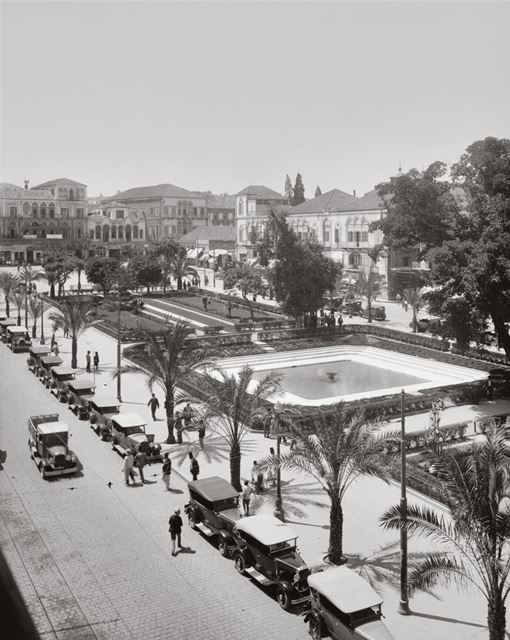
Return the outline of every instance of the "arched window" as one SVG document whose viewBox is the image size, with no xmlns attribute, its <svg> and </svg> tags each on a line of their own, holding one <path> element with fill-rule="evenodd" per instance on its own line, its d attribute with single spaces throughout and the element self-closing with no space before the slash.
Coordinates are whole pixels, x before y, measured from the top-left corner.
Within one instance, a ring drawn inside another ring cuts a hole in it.
<svg viewBox="0 0 510 640">
<path fill-rule="evenodd" d="M 54 204 L 50 204 L 49 207 L 49 218 L 53 219 L 55 216 L 55 206 Z"/>
<path fill-rule="evenodd" d="M 104 225 L 103 228 L 103 242 L 108 242 L 109 240 L 110 234 L 110 230 L 108 225 Z"/>
<path fill-rule="evenodd" d="M 92 229 L 90 229 L 89 233 L 89 237 L 92 241 L 94 238 L 94 230 Z"/>
<path fill-rule="evenodd" d="M 125 238 L 127 242 L 130 242 L 131 240 L 131 227 L 130 225 L 126 225 L 125 230 Z"/>
<path fill-rule="evenodd" d="M 41 218 L 46 218 L 47 209 L 45 203 L 41 203 L 40 208 L 40 214 Z"/>
<path fill-rule="evenodd" d="M 140 239 L 143 239 L 144 235 L 143 229 L 140 229 L 139 231 L 139 235 Z"/>
<path fill-rule="evenodd" d="M 112 240 L 117 238 L 117 227 L 113 226 L 112 225 L 111 232 L 111 238 Z"/>
<path fill-rule="evenodd" d="M 45 224 L 42 224 L 40 230 L 40 236 L 41 238 L 45 238 L 46 236 L 46 228 Z"/>
<path fill-rule="evenodd" d="M 32 216 L 33 218 L 37 218 L 38 216 L 38 205 L 37 203 L 33 203 L 32 206 Z"/>
<path fill-rule="evenodd" d="M 76 233 L 78 238 L 81 238 L 82 236 L 82 229 L 79 225 L 76 229 Z"/>
<path fill-rule="evenodd" d="M 26 203 L 23 203 L 23 215 L 25 216 L 29 216 L 30 214 L 30 205 L 28 202 L 24 202 Z"/>
<path fill-rule="evenodd" d="M 74 200 L 74 193 L 73 189 L 70 189 L 69 194 L 69 198 L 70 200 Z"/>
<path fill-rule="evenodd" d="M 358 253 L 354 252 L 350 254 L 348 259 L 349 265 L 353 267 L 354 268 L 358 268 L 360 265 L 362 261 L 361 255 Z"/>
<path fill-rule="evenodd" d="M 134 239 L 138 239 L 139 235 L 139 230 L 137 225 L 134 225 L 133 228 L 133 237 Z"/>
<path fill-rule="evenodd" d="M 124 235 L 123 231 L 124 231 L 122 226 L 119 226 L 118 229 L 118 235 L 119 239 L 122 239 Z"/>
<path fill-rule="evenodd" d="M 95 228 L 95 236 L 96 240 L 100 240 L 101 238 L 101 227 L 100 225 L 96 225 Z"/>
</svg>

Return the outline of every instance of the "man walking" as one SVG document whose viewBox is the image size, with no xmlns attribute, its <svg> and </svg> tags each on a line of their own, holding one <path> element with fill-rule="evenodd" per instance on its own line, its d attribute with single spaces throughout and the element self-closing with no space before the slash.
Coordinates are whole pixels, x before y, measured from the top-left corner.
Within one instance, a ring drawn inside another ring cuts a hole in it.
<svg viewBox="0 0 510 640">
<path fill-rule="evenodd" d="M 138 469 L 142 483 L 145 484 L 145 481 L 143 469 L 147 464 L 152 465 L 147 455 L 144 451 L 139 450 L 134 457 L 134 466 Z"/>
<path fill-rule="evenodd" d="M 204 440 L 206 431 L 206 427 L 205 423 L 203 419 L 198 420 L 198 436 L 200 448 L 203 449 L 204 445 Z"/>
<path fill-rule="evenodd" d="M 97 351 L 95 351 L 93 359 L 94 369 L 96 373 L 98 372 L 99 360 L 99 356 Z"/>
<path fill-rule="evenodd" d="M 190 472 L 192 476 L 193 481 L 196 481 L 200 470 L 198 461 L 193 455 L 191 451 L 189 452 L 190 466 Z"/>
<path fill-rule="evenodd" d="M 159 402 L 155 395 L 155 393 L 152 393 L 152 395 L 148 403 L 148 407 L 149 405 L 151 410 L 152 416 L 152 418 L 155 422 L 156 418 L 156 411 L 159 407 Z"/>
<path fill-rule="evenodd" d="M 181 532 L 183 523 L 180 514 L 180 509 L 176 509 L 173 515 L 170 516 L 169 521 L 169 531 L 171 536 L 172 544 L 172 556 L 176 556 L 176 541 L 179 549 L 182 548 L 181 539 Z"/>
<path fill-rule="evenodd" d="M 126 455 L 124 459 L 123 469 L 125 480 L 125 484 L 129 486 L 130 482 L 129 481 L 131 478 L 133 486 L 135 483 L 135 474 L 133 469 L 134 465 L 134 458 L 132 452 L 129 451 Z"/>
<path fill-rule="evenodd" d="M 242 500 L 244 511 L 244 516 L 250 516 L 249 508 L 251 496 L 254 492 L 254 491 L 250 484 L 248 480 L 244 480 L 244 486 L 242 492 Z"/>
<path fill-rule="evenodd" d="M 162 470 L 162 479 L 165 485 L 167 491 L 170 491 L 170 480 L 172 463 L 168 452 L 164 454 L 164 460 Z"/>
<path fill-rule="evenodd" d="M 263 432 L 264 438 L 268 438 L 270 437 L 271 427 L 272 416 L 271 414 L 272 412 L 270 407 L 267 407 L 267 412 L 263 419 Z"/>
<path fill-rule="evenodd" d="M 89 373 L 91 372 L 91 358 L 90 351 L 87 351 L 86 356 L 86 372 Z"/>
</svg>

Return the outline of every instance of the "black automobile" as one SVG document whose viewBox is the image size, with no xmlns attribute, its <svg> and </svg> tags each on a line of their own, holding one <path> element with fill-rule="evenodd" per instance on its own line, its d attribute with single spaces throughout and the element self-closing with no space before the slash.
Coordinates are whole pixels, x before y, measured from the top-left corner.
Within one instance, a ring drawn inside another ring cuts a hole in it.
<svg viewBox="0 0 510 640">
<path fill-rule="evenodd" d="M 222 556 L 228 556 L 236 545 L 233 529 L 242 516 L 238 506 L 239 494 L 232 485 L 220 477 L 212 477 L 188 482 L 190 501 L 185 506 L 185 511 L 189 524 L 193 529 L 198 530 L 208 537 L 214 540 Z"/>
<path fill-rule="evenodd" d="M 309 590 L 307 579 L 311 572 L 301 557 L 297 549 L 297 536 L 288 526 L 272 516 L 260 514 L 243 518 L 238 522 L 234 531 L 236 542 L 236 547 L 233 552 L 233 557 L 236 569 L 241 575 L 248 575 L 264 587 L 271 587 L 275 589 L 277 601 L 284 610 L 288 610 L 291 606 L 308 602 L 309 598 Z"/>
<path fill-rule="evenodd" d="M 98 397 L 94 396 L 88 400 L 88 409 L 90 420 L 90 426 L 101 439 L 105 441 L 110 440 L 112 435 L 112 429 L 111 420 L 115 415 L 119 413 L 120 404 L 116 398 L 112 397 Z"/>
</svg>

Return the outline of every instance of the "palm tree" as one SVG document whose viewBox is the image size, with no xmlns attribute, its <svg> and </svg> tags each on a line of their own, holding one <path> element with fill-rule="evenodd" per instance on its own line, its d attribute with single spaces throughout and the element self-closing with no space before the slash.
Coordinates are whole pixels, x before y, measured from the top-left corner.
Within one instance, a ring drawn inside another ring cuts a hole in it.
<svg viewBox="0 0 510 640">
<path fill-rule="evenodd" d="M 429 454 L 432 462 L 437 465 L 438 475 L 442 482 L 444 503 L 449 513 L 445 515 L 436 511 L 429 505 L 409 505 L 405 515 L 398 504 L 387 510 L 380 519 L 385 529 L 404 529 L 410 533 L 421 533 L 432 540 L 442 542 L 445 546 L 445 552 L 430 553 L 410 574 L 408 584 L 411 589 L 427 589 L 439 585 L 448 586 L 455 584 L 461 587 L 474 586 L 486 598 L 488 606 L 488 624 L 490 640 L 504 640 L 506 627 L 505 604 L 510 588 L 510 499 L 509 495 L 510 471 L 510 449 L 506 439 L 505 426 L 493 426 L 489 428 L 481 442 L 473 443 L 468 454 L 464 452 L 443 451 L 440 456 Z"/>
<path fill-rule="evenodd" d="M 0 272 L 0 288 L 3 291 L 6 309 L 6 316 L 9 317 L 10 315 L 10 302 L 11 294 L 19 285 L 19 280 L 17 276 L 11 273 L 7 272 Z"/>
<path fill-rule="evenodd" d="M 58 282 L 58 277 L 57 266 L 56 262 L 47 260 L 44 264 L 44 270 L 46 279 L 50 288 L 50 298 L 53 299 L 55 298 L 55 286 Z"/>
<path fill-rule="evenodd" d="M 169 238 L 157 242 L 152 245 L 150 254 L 158 258 L 158 262 L 161 268 L 162 273 L 163 293 L 166 293 L 166 289 L 168 282 L 168 277 L 172 272 L 173 262 L 177 254 L 181 248 L 179 244 L 174 240 Z"/>
<path fill-rule="evenodd" d="M 59 311 L 53 312 L 49 315 L 49 320 L 55 323 L 57 327 L 62 327 L 66 333 L 70 334 L 72 347 L 71 358 L 71 368 L 77 368 L 78 338 L 92 323 L 92 303 L 84 303 L 76 299 L 67 299 L 61 305 Z"/>
<path fill-rule="evenodd" d="M 36 338 L 37 334 L 37 321 L 43 311 L 43 304 L 41 300 L 37 294 L 32 294 L 28 299 L 28 309 L 33 320 L 32 331 L 32 338 Z"/>
<path fill-rule="evenodd" d="M 143 330 L 143 340 L 145 344 L 145 350 L 137 355 L 136 363 L 122 366 L 114 375 L 131 374 L 141 374 L 146 378 L 148 387 L 151 391 L 156 384 L 163 390 L 165 396 L 165 405 L 168 433 L 167 444 L 175 444 L 174 423 L 174 411 L 176 403 L 176 396 L 179 385 L 192 382 L 194 372 L 211 364 L 208 351 L 198 347 L 186 340 L 189 330 L 185 322 L 178 322 L 161 336 L 157 336 Z"/>
<path fill-rule="evenodd" d="M 381 292 L 381 288 L 383 280 L 383 277 L 371 270 L 368 271 L 362 270 L 359 273 L 355 286 L 360 295 L 365 297 L 367 302 L 368 318 L 368 322 L 372 323 L 372 303 Z"/>
<path fill-rule="evenodd" d="M 81 290 L 81 274 L 85 267 L 85 260 L 77 257 L 73 259 L 74 266 L 78 276 L 78 277 L 77 289 L 79 293 Z"/>
<path fill-rule="evenodd" d="M 192 266 L 190 260 L 187 256 L 189 251 L 182 246 L 177 252 L 172 261 L 171 271 L 173 276 L 177 279 L 177 289 L 182 290 L 183 279 L 191 277 L 198 277 L 198 273 L 195 267 Z"/>
<path fill-rule="evenodd" d="M 34 268 L 28 264 L 23 264 L 20 274 L 20 283 L 23 285 L 25 293 L 25 300 L 24 304 L 25 308 L 25 326 L 28 330 L 28 310 L 29 306 L 28 301 L 28 296 L 32 293 L 32 289 L 35 283 L 46 278 L 44 271 Z"/>
<path fill-rule="evenodd" d="M 21 327 L 21 309 L 23 305 L 25 297 L 24 294 L 24 290 L 20 288 L 19 284 L 18 282 L 18 287 L 12 289 L 10 294 L 9 299 L 12 304 L 16 306 L 17 310 L 17 325 Z"/>
<path fill-rule="evenodd" d="M 375 423 L 367 421 L 362 409 L 350 410 L 340 402 L 333 413 L 326 413 L 319 409 L 313 417 L 313 432 L 299 423 L 288 426 L 292 436 L 300 442 L 300 446 L 277 458 L 272 456 L 264 461 L 265 465 L 280 465 L 280 468 L 305 473 L 313 477 L 323 488 L 330 500 L 330 530 L 328 556 L 330 563 L 341 564 L 346 561 L 343 552 L 343 526 L 344 516 L 342 502 L 347 491 L 359 476 L 371 476 L 387 480 L 386 465 L 381 449 L 381 439 L 377 435 L 377 429 Z"/>
<path fill-rule="evenodd" d="M 260 409 L 263 402 L 268 398 L 276 394 L 280 390 L 282 375 L 276 371 L 271 372 L 256 384 L 253 378 L 253 370 L 245 365 L 238 374 L 229 374 L 220 369 L 216 370 L 214 376 L 207 376 L 202 385 L 202 390 L 207 399 L 205 403 L 207 417 L 211 419 L 211 429 L 224 439 L 230 450 L 230 471 L 231 483 L 237 490 L 241 491 L 240 467 L 241 463 L 241 444 L 251 425 L 252 418 Z"/>
<path fill-rule="evenodd" d="M 412 326 L 413 332 L 417 332 L 418 326 L 417 315 L 421 308 L 425 306 L 426 302 L 423 295 L 421 287 L 416 287 L 414 288 L 407 288 L 403 290 L 401 304 L 406 308 L 407 306 L 411 307 L 413 315 L 412 320 Z"/>
</svg>

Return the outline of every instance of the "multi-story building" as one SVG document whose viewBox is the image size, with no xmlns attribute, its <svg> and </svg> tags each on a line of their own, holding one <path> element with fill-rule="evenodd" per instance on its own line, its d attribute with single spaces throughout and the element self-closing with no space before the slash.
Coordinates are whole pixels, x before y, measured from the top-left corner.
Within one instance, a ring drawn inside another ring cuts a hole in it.
<svg viewBox="0 0 510 640">
<path fill-rule="evenodd" d="M 212 195 L 207 198 L 207 224 L 213 226 L 230 226 L 235 227 L 236 197 L 225 194 L 223 195 Z"/>
<path fill-rule="evenodd" d="M 146 248 L 146 234 L 145 219 L 140 217 L 136 208 L 133 209 L 116 201 L 111 201 L 106 204 L 98 205 L 89 210 L 88 221 L 88 255 L 94 256 L 121 258 L 128 258 L 133 255 L 140 255 L 144 253 Z"/>
<path fill-rule="evenodd" d="M 132 219 L 145 220 L 146 238 L 149 242 L 167 238 L 173 238 L 178 240 L 181 236 L 197 226 L 207 224 L 207 194 L 189 191 L 180 187 L 170 184 L 162 184 L 153 186 L 137 187 L 119 193 L 103 201 L 104 206 L 112 202 L 116 202 L 123 205 L 129 209 L 129 214 Z"/>
<path fill-rule="evenodd" d="M 253 260 L 257 258 L 256 250 L 252 242 L 252 234 L 261 234 L 268 220 L 268 215 L 271 210 L 286 210 L 288 203 L 287 198 L 267 187 L 259 185 L 250 185 L 236 195 L 236 219 L 237 257 L 242 260 Z"/>
<path fill-rule="evenodd" d="M 33 188 L 28 188 L 28 181 L 25 181 L 25 188 L 6 183 L 0 184 L 0 260 L 5 263 L 36 262 L 40 261 L 48 254 L 58 249 L 76 255 L 86 255 L 87 235 L 87 188 L 84 184 L 64 178 L 41 183 Z"/>
</svg>

